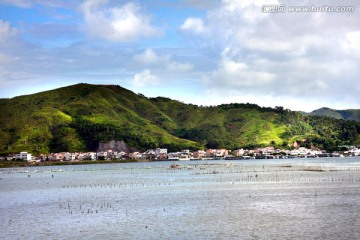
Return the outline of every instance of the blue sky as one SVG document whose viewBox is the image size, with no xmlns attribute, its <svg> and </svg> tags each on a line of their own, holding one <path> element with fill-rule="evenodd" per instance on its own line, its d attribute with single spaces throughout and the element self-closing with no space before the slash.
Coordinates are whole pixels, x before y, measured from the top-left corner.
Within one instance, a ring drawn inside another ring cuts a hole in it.
<svg viewBox="0 0 360 240">
<path fill-rule="evenodd" d="M 156 0 L 129 1 L 119 0 L 0 0 L 0 98 L 6 98 L 43 91 L 82 82 L 94 84 L 116 84 L 150 97 L 163 96 L 198 105 L 215 105 L 224 103 L 247 102 L 269 107 L 282 106 L 294 110 L 310 111 L 325 106 L 338 109 L 360 108 L 360 4 L 355 0 L 321 0 L 309 1 L 287 0 L 178 0 L 174 1 Z M 300 12 L 262 13 L 264 4 L 295 6 L 351 6 L 354 10 L 347 12 Z"/>
</svg>

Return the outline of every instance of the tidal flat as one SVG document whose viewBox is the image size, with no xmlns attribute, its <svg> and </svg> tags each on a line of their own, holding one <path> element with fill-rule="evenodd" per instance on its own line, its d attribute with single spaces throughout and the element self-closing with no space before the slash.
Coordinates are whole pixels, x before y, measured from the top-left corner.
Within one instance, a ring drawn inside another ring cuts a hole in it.
<svg viewBox="0 0 360 240">
<path fill-rule="evenodd" d="M 270 160 L 212 161 L 193 161 L 109 164 L 33 167 L 0 169 L 0 239 L 202 239 L 360 239 L 360 157 L 349 158 L 284 159 Z M 179 168 L 169 167 L 174 163 L 179 164 Z"/>
</svg>

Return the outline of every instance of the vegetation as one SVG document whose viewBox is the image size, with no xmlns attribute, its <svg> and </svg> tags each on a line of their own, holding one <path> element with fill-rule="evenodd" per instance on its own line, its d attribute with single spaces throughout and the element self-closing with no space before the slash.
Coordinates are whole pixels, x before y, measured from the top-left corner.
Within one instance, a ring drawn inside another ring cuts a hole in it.
<svg viewBox="0 0 360 240">
<path fill-rule="evenodd" d="M 310 115 L 317 116 L 325 116 L 335 118 L 337 119 L 350 120 L 360 121 L 360 110 L 356 109 L 340 110 L 336 110 L 324 107 L 325 108 L 321 108 L 310 113 Z"/>
<path fill-rule="evenodd" d="M 320 116 L 306 115 L 279 107 L 274 108 L 263 108 L 253 104 L 230 104 L 208 107 L 204 107 L 188 104 L 162 97 L 150 98 L 136 94 L 119 86 L 80 84 L 36 94 L 8 99 L 0 99 L 0 154 L 5 154 L 28 151 L 34 154 L 65 151 L 81 151 L 96 150 L 100 142 L 107 142 L 113 140 L 124 140 L 132 149 L 145 150 L 149 148 L 166 147 L 170 152 L 185 148 L 193 149 L 226 147 L 233 149 L 243 147 L 250 148 L 260 146 L 272 145 L 280 148 L 289 147 L 295 142 L 303 146 L 324 148 L 329 150 L 336 149 L 339 145 L 360 144 L 360 126 L 359 122 Z"/>
</svg>

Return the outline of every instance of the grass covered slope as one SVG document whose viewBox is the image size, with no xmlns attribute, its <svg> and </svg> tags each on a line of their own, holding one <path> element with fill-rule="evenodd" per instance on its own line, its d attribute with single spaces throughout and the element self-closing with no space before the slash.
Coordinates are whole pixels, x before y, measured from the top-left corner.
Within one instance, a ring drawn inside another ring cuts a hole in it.
<svg viewBox="0 0 360 240">
<path fill-rule="evenodd" d="M 22 151 L 28 151 L 34 153 L 43 153 L 63 151 L 81 151 L 96 150 L 100 142 L 115 140 L 124 140 L 130 147 L 141 150 L 159 147 L 165 147 L 172 151 L 184 148 L 194 149 L 207 147 L 212 148 L 224 147 L 229 148 L 248 147 L 266 145 L 282 146 L 286 147 L 290 143 L 297 141 L 304 145 L 333 148 L 338 145 L 359 143 L 359 136 L 360 130 L 359 123 L 355 122 L 315 116 L 307 116 L 278 107 L 274 109 L 270 108 L 262 108 L 253 104 L 231 104 L 209 107 L 201 107 L 161 97 L 155 98 L 146 98 L 121 87 L 112 85 L 100 85 L 79 84 L 31 95 L 0 100 L 0 153 L 4 154 Z"/>
<path fill-rule="evenodd" d="M 17 152 L 25 150 L 35 153 L 45 153 L 53 151 L 75 151 L 96 150 L 99 141 L 124 140 L 132 147 L 141 149 L 147 147 L 153 147 L 172 144 L 181 147 L 199 146 L 196 142 L 178 138 L 169 133 L 160 126 L 153 123 L 151 116 L 146 116 L 148 111 L 152 115 L 162 115 L 159 111 L 144 97 L 135 94 L 123 88 L 116 86 L 96 86 L 85 84 L 80 84 L 27 96 L 22 96 L 6 100 L 1 100 L 0 132 L 1 136 L 0 145 L 0 152 L 4 153 Z"/>
</svg>

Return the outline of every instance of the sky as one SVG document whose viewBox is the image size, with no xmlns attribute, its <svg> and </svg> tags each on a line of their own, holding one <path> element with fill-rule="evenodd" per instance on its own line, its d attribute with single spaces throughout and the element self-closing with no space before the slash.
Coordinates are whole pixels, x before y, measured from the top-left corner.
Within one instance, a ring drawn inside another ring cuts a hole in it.
<svg viewBox="0 0 360 240">
<path fill-rule="evenodd" d="M 99 84 L 115 84 L 149 97 L 164 96 L 187 103 L 206 106 L 228 103 L 254 103 L 264 107 L 282 106 L 292 110 L 308 112 L 323 107 L 338 109 L 360 109 L 360 2 L 356 0 L 212 0 L 68 0 L 0 0 L 0 98 L 11 98 L 80 83 Z M 292 7 L 300 7 L 296 12 Z"/>
</svg>

